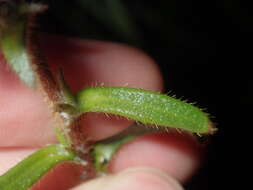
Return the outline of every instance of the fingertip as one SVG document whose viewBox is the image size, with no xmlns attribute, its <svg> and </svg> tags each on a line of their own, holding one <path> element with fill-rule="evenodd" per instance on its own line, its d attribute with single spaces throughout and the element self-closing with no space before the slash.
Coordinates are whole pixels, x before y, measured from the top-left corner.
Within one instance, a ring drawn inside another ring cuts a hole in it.
<svg viewBox="0 0 253 190">
<path fill-rule="evenodd" d="M 140 137 L 124 145 L 115 155 L 109 165 L 109 169 L 112 173 L 116 173 L 121 171 L 129 167 L 147 166 L 160 169 L 173 177 L 181 182 L 184 182 L 191 177 L 198 167 L 200 163 L 201 157 L 201 149 L 195 140 L 190 136 L 174 133 L 161 133 L 157 134 L 153 134 Z"/>
<path fill-rule="evenodd" d="M 85 189 L 94 190 L 110 190 L 114 189 L 121 190 L 129 190 L 127 189 L 136 190 L 142 189 L 149 190 L 183 190 L 182 186 L 174 179 L 161 171 L 157 169 L 145 167 L 140 167 L 142 168 L 134 168 L 128 169 L 116 175 L 113 175 L 100 178 L 91 181 L 73 189 L 71 190 L 87 190 Z"/>
<path fill-rule="evenodd" d="M 44 36 L 42 42 L 45 53 L 48 57 L 49 64 L 55 69 L 60 67 L 64 72 L 67 81 L 73 90 L 77 91 L 83 88 L 97 85 L 118 86 L 126 86 L 134 88 L 141 88 L 156 91 L 161 91 L 163 88 L 163 80 L 159 69 L 152 58 L 151 58 L 139 49 L 122 44 L 92 40 L 87 40 L 57 36 Z"/>
</svg>

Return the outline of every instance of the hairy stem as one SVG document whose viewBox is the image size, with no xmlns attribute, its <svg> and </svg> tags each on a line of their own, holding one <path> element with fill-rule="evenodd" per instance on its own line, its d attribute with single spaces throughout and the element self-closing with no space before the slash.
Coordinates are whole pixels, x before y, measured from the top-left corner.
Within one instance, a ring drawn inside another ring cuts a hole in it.
<svg viewBox="0 0 253 190">
<path fill-rule="evenodd" d="M 76 156 L 73 152 L 69 151 L 62 145 L 51 145 L 37 151 L 22 161 L 17 165 L 11 169 L 6 173 L 0 177 L 0 190 L 26 190 L 30 187 L 37 181 L 52 168 L 58 164 L 65 161 L 73 161 Z"/>
</svg>

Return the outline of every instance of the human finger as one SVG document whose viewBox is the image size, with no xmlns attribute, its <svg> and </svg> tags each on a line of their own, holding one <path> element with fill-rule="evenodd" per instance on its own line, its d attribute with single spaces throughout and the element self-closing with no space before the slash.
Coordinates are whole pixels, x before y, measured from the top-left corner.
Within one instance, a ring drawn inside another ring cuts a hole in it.
<svg viewBox="0 0 253 190">
<path fill-rule="evenodd" d="M 151 134 L 136 138 L 136 139 L 122 146 L 119 151 L 115 154 L 113 158 L 109 164 L 109 169 L 112 173 L 116 173 L 130 167 L 134 167 L 147 166 L 160 169 L 166 173 L 179 181 L 183 183 L 185 182 L 195 173 L 201 162 L 203 152 L 203 148 L 196 140 L 193 136 L 185 133 L 180 133 L 176 132 L 160 133 Z"/>
<path fill-rule="evenodd" d="M 141 167 L 143 168 L 131 168 L 117 174 L 99 178 L 83 184 L 79 186 L 72 189 L 73 190 L 129 190 L 127 189 L 136 190 L 142 189 L 149 190 L 183 190 L 182 186 L 174 179 L 165 173 L 157 169 L 145 167 Z"/>
</svg>

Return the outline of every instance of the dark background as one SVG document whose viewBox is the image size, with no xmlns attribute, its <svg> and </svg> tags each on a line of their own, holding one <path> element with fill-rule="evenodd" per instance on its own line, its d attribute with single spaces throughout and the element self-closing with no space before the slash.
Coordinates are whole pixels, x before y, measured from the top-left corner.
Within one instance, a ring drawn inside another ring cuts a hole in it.
<svg viewBox="0 0 253 190">
<path fill-rule="evenodd" d="M 207 1 L 199 0 L 172 1 L 160 0 L 153 1 L 137 0 L 121 0 L 121 6 L 113 7 L 113 0 L 76 0 L 71 1 L 53 0 L 46 0 L 50 8 L 40 19 L 40 29 L 45 32 L 68 35 L 78 37 L 121 42 L 136 46 L 144 50 L 157 61 L 164 76 L 167 91 L 171 91 L 179 97 L 184 97 L 191 102 L 197 102 L 200 107 L 207 108 L 208 112 L 213 116 L 219 130 L 211 139 L 207 153 L 206 160 L 200 170 L 186 186 L 186 189 L 193 190 L 226 189 L 236 189 L 237 185 L 241 185 L 246 182 L 246 172 L 251 164 L 247 162 L 250 151 L 250 130 L 252 126 L 251 112 L 253 90 L 252 85 L 253 80 L 251 67 L 252 59 L 250 53 L 252 49 L 252 16 L 247 2 L 240 1 L 218 0 Z M 126 21 L 127 25 L 121 25 L 122 21 Z M 244 178 L 244 182 L 238 179 Z"/>
</svg>

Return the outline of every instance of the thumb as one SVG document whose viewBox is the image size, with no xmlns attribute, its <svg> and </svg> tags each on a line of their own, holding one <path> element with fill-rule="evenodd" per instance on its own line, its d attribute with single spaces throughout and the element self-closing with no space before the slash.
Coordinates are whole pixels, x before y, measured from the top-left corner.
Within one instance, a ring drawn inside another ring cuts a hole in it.
<svg viewBox="0 0 253 190">
<path fill-rule="evenodd" d="M 142 189 L 149 190 L 183 190 L 182 186 L 175 180 L 171 177 L 157 169 L 145 167 L 140 167 L 138 168 L 131 168 L 119 173 L 115 175 L 110 175 L 102 177 L 99 178 L 88 182 L 77 187 L 72 189 L 73 190 L 130 190 L 128 189 L 134 190 L 138 190 Z"/>
</svg>

